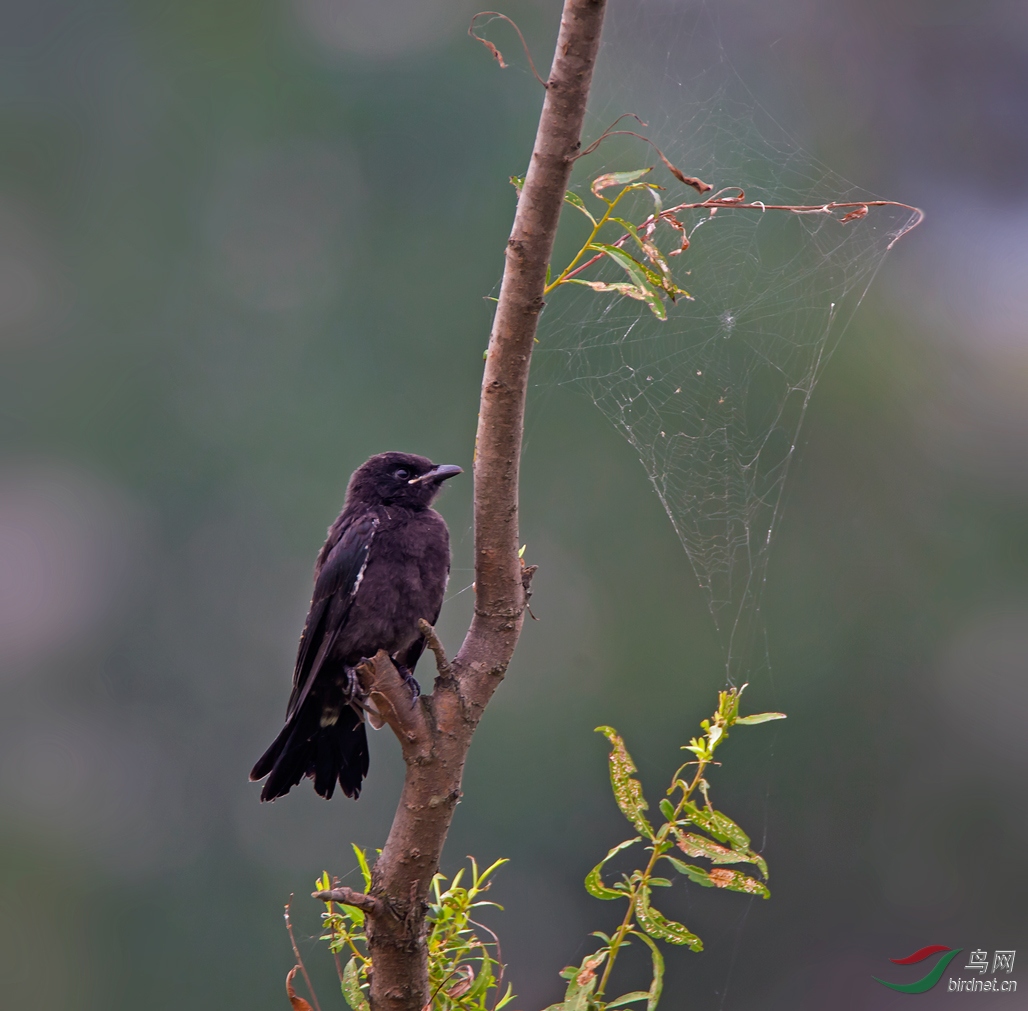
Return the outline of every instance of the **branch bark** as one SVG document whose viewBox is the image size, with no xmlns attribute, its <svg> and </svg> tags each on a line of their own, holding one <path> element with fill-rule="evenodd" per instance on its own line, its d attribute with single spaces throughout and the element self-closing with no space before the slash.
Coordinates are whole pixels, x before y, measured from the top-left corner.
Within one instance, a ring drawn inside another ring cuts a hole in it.
<svg viewBox="0 0 1028 1011">
<path fill-rule="evenodd" d="M 518 553 L 518 481 L 529 368 L 543 300 L 543 290 L 565 191 L 579 145 L 586 104 L 599 45 L 606 0 L 565 0 L 558 40 L 530 162 L 506 250 L 502 284 L 490 339 L 482 386 L 474 468 L 475 574 L 476 599 L 472 624 L 456 657 L 448 664 L 437 639 L 432 643 L 439 671 L 433 694 L 411 701 L 409 689 L 383 652 L 358 671 L 372 706 L 399 738 L 406 767 L 404 786 L 388 839 L 373 869 L 366 926 L 373 967 L 370 992 L 372 1011 L 421 1011 L 429 1002 L 425 918 L 430 881 L 438 869 L 443 847 L 461 791 L 462 771 L 471 740 L 483 711 L 506 672 L 523 625 L 532 569 L 523 569 Z"/>
</svg>

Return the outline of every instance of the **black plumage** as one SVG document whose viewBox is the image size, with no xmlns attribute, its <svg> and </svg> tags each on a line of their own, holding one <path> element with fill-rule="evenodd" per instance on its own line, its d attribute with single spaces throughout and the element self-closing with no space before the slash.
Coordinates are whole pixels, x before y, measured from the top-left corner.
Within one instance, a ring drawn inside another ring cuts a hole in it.
<svg viewBox="0 0 1028 1011">
<path fill-rule="evenodd" d="M 434 624 L 441 608 L 450 568 L 449 536 L 444 519 L 430 507 L 444 480 L 462 472 L 458 466 L 437 466 L 422 456 L 391 452 L 370 457 L 350 478 L 343 510 L 330 528 L 315 565 L 313 595 L 299 646 L 284 728 L 250 773 L 252 782 L 268 777 L 261 794 L 261 801 L 283 796 L 305 776 L 312 778 L 317 794 L 330 799 L 337 781 L 347 797 L 357 798 L 369 764 L 367 740 L 353 667 L 384 648 L 416 689 L 412 672 L 426 644 L 417 624 L 420 618 Z"/>
</svg>

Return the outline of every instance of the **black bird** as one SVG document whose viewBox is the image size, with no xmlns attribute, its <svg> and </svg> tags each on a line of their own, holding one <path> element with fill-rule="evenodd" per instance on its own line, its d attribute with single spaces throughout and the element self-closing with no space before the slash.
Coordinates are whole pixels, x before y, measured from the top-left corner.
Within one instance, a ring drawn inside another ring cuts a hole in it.
<svg viewBox="0 0 1028 1011">
<path fill-rule="evenodd" d="M 417 691 L 412 672 L 426 645 L 417 620 L 437 621 L 450 569 L 449 535 L 444 519 L 430 507 L 445 480 L 463 472 L 459 466 L 434 464 L 422 456 L 391 452 L 372 456 L 351 475 L 342 512 L 331 526 L 315 565 L 313 595 L 299 646 L 284 728 L 250 773 L 251 782 L 268 777 L 260 797 L 265 802 L 284 795 L 305 776 L 313 779 L 316 793 L 329 800 L 337 782 L 348 797 L 357 798 L 370 764 L 354 666 L 384 648 Z"/>
</svg>

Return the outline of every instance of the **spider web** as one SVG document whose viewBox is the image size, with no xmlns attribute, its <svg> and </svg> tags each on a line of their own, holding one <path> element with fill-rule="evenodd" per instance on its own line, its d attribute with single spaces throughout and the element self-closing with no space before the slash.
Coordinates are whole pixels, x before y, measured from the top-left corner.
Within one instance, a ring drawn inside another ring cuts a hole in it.
<svg viewBox="0 0 1028 1011">
<path fill-rule="evenodd" d="M 756 209 L 721 208 L 686 211 L 681 215 L 692 244 L 671 262 L 676 281 L 695 298 L 668 306 L 668 320 L 660 321 L 640 302 L 567 284 L 551 293 L 540 327 L 539 365 L 544 381 L 584 391 L 634 448 L 687 554 L 722 640 L 727 681 L 736 684 L 769 663 L 759 611 L 771 544 L 781 515 L 783 490 L 811 396 L 835 347 L 894 241 L 919 220 L 911 207 L 870 207 L 865 217 L 841 223 L 843 212 L 799 214 L 759 207 L 875 199 L 822 166 L 787 137 L 739 82 L 727 60 L 707 6 L 630 1 L 613 5 L 605 27 L 587 139 L 626 112 L 637 113 L 648 125 L 627 124 L 653 140 L 680 169 L 720 188 L 740 187 Z M 641 141 L 613 136 L 577 166 L 572 188 L 595 207 L 587 182 L 603 172 L 628 170 L 658 162 Z M 648 178 L 665 186 L 664 207 L 699 198 L 658 166 Z M 624 273 L 606 259 L 585 276 L 602 281 L 625 281 Z M 645 194 L 639 194 L 635 222 L 653 210 Z"/>
</svg>

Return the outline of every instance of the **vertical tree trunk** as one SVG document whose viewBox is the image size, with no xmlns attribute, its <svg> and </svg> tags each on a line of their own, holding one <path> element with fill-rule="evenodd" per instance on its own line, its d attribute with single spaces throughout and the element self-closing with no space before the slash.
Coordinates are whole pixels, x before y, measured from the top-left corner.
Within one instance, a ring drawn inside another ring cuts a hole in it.
<svg viewBox="0 0 1028 1011">
<path fill-rule="evenodd" d="M 333 897 L 364 908 L 373 967 L 370 994 L 372 1011 L 421 1011 L 433 999 L 428 990 L 425 925 L 428 894 L 459 797 L 465 758 L 481 714 L 505 673 L 521 631 L 531 570 L 523 569 L 518 554 L 518 478 L 529 367 L 543 299 L 543 289 L 565 191 L 577 152 L 602 26 L 606 0 L 565 0 L 560 30 L 534 146 L 507 247 L 503 278 L 484 371 L 474 467 L 476 596 L 473 621 L 458 655 L 448 664 L 431 636 L 440 670 L 432 693 L 411 706 L 409 692 L 384 652 L 361 671 L 363 686 L 400 741 L 406 768 L 404 786 L 388 839 L 374 869 L 369 897 L 341 888 Z"/>
</svg>

